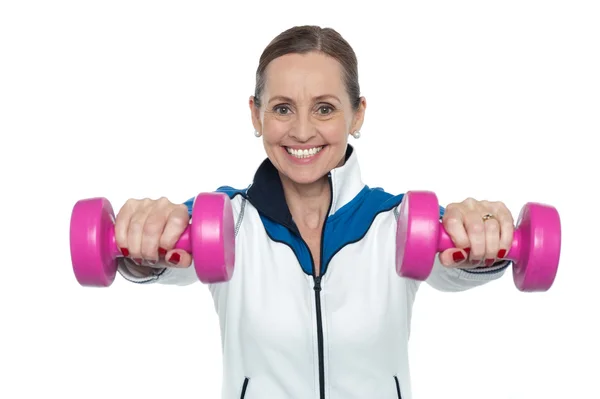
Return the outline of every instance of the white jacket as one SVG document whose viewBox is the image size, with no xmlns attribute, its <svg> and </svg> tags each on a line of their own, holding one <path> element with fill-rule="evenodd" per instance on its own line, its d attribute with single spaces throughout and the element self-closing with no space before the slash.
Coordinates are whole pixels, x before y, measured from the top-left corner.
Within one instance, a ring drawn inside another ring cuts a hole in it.
<svg viewBox="0 0 600 399">
<path fill-rule="evenodd" d="M 370 188 L 362 182 L 355 149 L 348 145 L 346 164 L 330 172 L 332 200 L 322 239 L 321 277 L 313 278 L 311 254 L 301 238 L 289 212 L 277 172 L 267 158 L 258 169 L 252 185 L 242 191 L 223 186 L 219 191 L 227 192 L 232 200 L 236 225 L 236 262 L 233 277 L 229 282 L 209 285 L 220 321 L 223 355 L 222 399 L 411 399 L 411 388 L 408 358 L 408 343 L 413 302 L 420 282 L 397 276 L 395 268 L 397 210 L 403 195 L 394 196 L 378 188 Z M 436 264 L 426 283 L 443 291 L 460 291 L 481 285 L 502 275 L 510 262 L 504 262 L 491 267 L 473 270 L 449 269 Z M 185 285 L 198 281 L 193 269 L 165 269 L 148 278 L 135 278 L 122 261 L 119 273 L 133 282 Z M 191 211 L 192 199 L 186 203 Z"/>
</svg>

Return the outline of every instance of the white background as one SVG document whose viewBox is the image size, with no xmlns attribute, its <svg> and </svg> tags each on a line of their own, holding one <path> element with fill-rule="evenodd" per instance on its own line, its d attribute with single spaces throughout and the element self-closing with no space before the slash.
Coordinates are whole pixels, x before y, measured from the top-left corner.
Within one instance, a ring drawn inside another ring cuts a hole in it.
<svg viewBox="0 0 600 399">
<path fill-rule="evenodd" d="M 361 88 L 369 103 L 358 150 L 365 183 L 396 193 L 421 188 L 436 191 L 442 204 L 467 198 L 503 200 L 516 215 L 528 200 L 556 205 L 563 222 L 563 244 L 559 274 L 551 291 L 533 294 L 516 291 L 509 272 L 502 280 L 465 293 L 443 294 L 423 285 L 416 301 L 410 347 L 414 398 L 598 398 L 599 316 L 598 190 L 600 165 L 594 143 L 600 131 L 599 12 L 594 1 L 469 1 L 369 2 L 313 1 L 291 2 L 116 1 L 4 1 L 0 7 L 0 145 L 2 274 L 0 280 L 0 398 L 218 398 L 221 384 L 221 361 L 218 322 L 208 290 L 198 283 L 188 287 L 138 286 L 119 279 L 108 289 L 81 288 L 71 270 L 68 236 L 70 212 L 77 199 L 105 195 L 118 210 L 128 197 L 166 197 L 179 202 L 222 185 L 246 187 L 264 156 L 261 140 L 254 138 L 247 105 L 260 52 L 276 34 L 294 25 L 311 24 L 334 27 L 352 44 L 359 58 Z"/>
</svg>

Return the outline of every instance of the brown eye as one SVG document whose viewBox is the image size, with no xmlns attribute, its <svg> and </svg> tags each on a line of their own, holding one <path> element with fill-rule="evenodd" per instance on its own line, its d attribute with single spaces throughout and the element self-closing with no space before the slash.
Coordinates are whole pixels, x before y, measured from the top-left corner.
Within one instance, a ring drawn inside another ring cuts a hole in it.
<svg viewBox="0 0 600 399">
<path fill-rule="evenodd" d="M 324 105 L 319 107 L 318 111 L 320 115 L 327 115 L 334 111 L 332 107 L 327 105 Z"/>
<path fill-rule="evenodd" d="M 276 105 L 273 109 L 275 112 L 281 115 L 287 115 L 291 112 L 290 111 L 289 107 L 281 105 L 277 106 Z"/>
</svg>

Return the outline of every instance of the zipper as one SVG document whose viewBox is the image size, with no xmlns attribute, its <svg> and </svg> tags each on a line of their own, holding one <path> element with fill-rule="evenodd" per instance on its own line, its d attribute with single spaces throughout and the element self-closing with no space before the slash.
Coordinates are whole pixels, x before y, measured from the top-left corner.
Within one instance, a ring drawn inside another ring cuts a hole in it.
<svg viewBox="0 0 600 399">
<path fill-rule="evenodd" d="M 318 352 L 319 376 L 320 399 L 325 399 L 325 381 L 324 358 L 324 344 L 322 320 L 321 299 L 321 279 L 322 281 L 324 239 L 325 227 L 331 208 L 333 200 L 333 188 L 331 172 L 328 175 L 330 191 L 330 201 L 328 209 L 322 229 L 320 248 L 320 266 L 319 275 L 317 277 L 313 258 L 313 274 L 314 284 L 317 325 Z"/>
<path fill-rule="evenodd" d="M 244 381 L 241 394 L 241 399 L 244 399 L 246 395 L 246 391 L 248 386 L 249 380 L 249 379 L 247 376 L 244 380 Z"/>
<path fill-rule="evenodd" d="M 320 399 L 325 399 L 325 382 L 324 359 L 324 344 L 322 320 L 321 299 L 320 295 L 321 291 L 321 287 L 322 273 L 316 276 L 315 264 L 313 255 L 308 245 L 299 232 L 296 226 L 285 224 L 284 225 L 298 237 L 310 254 L 311 264 L 313 272 L 317 326 L 318 351 L 319 385 Z M 331 172 L 327 174 L 330 190 L 330 201 L 328 209 L 322 229 L 320 249 L 321 265 L 320 269 L 322 269 L 323 262 L 324 236 L 326 222 L 332 207 L 333 197 L 333 191 L 332 174 Z M 244 389 L 242 393 L 242 399 L 244 395 L 247 384 L 246 380 L 244 384 Z"/>
<path fill-rule="evenodd" d="M 397 376 L 394 376 L 394 377 L 396 388 L 398 399 L 402 399 L 401 391 L 399 381 Z"/>
<path fill-rule="evenodd" d="M 314 280 L 315 301 L 316 307 L 318 349 L 318 357 L 319 377 L 320 399 L 325 399 L 325 392 L 324 369 L 324 356 L 323 339 L 322 316 L 320 296 L 321 288 L 321 275 L 317 276 L 313 276 Z"/>
</svg>

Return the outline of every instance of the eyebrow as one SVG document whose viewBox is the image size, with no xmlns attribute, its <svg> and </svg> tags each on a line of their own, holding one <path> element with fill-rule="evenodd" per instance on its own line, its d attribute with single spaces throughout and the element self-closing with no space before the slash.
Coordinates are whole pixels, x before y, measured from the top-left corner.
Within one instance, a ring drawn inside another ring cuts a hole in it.
<svg viewBox="0 0 600 399">
<path fill-rule="evenodd" d="M 331 94 L 326 94 L 324 95 L 317 96 L 312 98 L 312 100 L 316 102 L 323 101 L 329 99 L 333 99 L 337 101 L 339 103 L 341 103 L 340 99 L 336 96 Z M 277 95 L 269 99 L 268 103 L 272 103 L 274 101 L 279 101 L 291 103 L 294 103 L 294 100 L 288 97 L 279 95 Z"/>
</svg>

